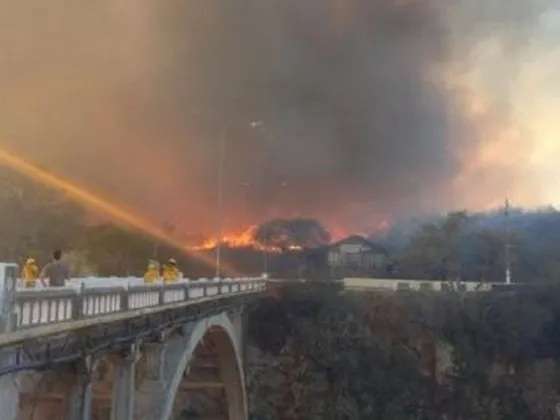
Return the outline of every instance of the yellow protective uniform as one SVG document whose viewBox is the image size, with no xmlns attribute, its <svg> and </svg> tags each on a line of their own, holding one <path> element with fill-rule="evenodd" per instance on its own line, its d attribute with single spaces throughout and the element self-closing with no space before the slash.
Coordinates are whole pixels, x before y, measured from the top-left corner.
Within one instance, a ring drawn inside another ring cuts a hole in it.
<svg viewBox="0 0 560 420">
<path fill-rule="evenodd" d="M 180 273 L 176 265 L 168 263 L 164 265 L 163 270 L 163 281 L 166 282 L 176 282 L 179 278 Z"/>
<path fill-rule="evenodd" d="M 21 279 L 25 287 L 31 288 L 35 287 L 36 281 L 39 275 L 39 269 L 34 261 L 29 261 L 24 264 L 21 274 Z"/>
<path fill-rule="evenodd" d="M 144 280 L 145 284 L 148 284 L 153 283 L 159 280 L 160 276 L 159 269 L 157 264 L 149 264 L 147 269 L 144 275 Z"/>
</svg>

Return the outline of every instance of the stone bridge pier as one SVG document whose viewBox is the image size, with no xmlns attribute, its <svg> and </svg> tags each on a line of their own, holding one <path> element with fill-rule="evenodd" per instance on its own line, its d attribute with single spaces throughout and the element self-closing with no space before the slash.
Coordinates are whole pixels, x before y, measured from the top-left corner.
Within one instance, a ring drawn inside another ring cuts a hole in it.
<svg viewBox="0 0 560 420">
<path fill-rule="evenodd" d="M 225 311 L 194 321 L 172 327 L 149 339 L 136 341 L 118 349 L 99 351 L 76 361 L 42 372 L 22 372 L 0 378 L 0 407 L 2 420 L 146 420 L 213 419 L 246 420 L 248 416 L 244 377 L 243 330 L 244 320 L 243 310 Z"/>
</svg>

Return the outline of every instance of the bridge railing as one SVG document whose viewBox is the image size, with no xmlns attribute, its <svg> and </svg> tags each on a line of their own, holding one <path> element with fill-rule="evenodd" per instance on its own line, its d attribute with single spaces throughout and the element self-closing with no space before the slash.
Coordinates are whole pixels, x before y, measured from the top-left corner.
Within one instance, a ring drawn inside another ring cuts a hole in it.
<svg viewBox="0 0 560 420">
<path fill-rule="evenodd" d="M 262 278 L 242 278 L 238 279 L 181 281 L 174 283 L 141 284 L 140 279 L 132 279 L 135 281 L 123 281 L 119 284 L 114 278 L 104 283 L 108 285 L 89 287 L 84 282 L 76 281 L 66 287 L 27 289 L 18 289 L 16 293 L 14 307 L 16 315 L 16 330 L 36 326 L 76 320 L 164 305 L 175 303 L 205 299 L 229 297 L 249 292 L 263 291 L 266 286 L 266 280 Z"/>
</svg>

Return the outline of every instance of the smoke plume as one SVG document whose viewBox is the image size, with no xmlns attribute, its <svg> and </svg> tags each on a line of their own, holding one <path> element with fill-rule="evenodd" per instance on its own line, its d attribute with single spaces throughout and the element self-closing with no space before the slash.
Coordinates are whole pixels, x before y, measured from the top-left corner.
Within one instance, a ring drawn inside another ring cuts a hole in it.
<svg viewBox="0 0 560 420">
<path fill-rule="evenodd" d="M 163 223 L 172 224 L 184 233 L 209 233 L 214 227 L 220 142 L 225 138 L 225 223 L 229 230 L 275 217 L 318 217 L 330 227 L 364 231 L 396 216 L 461 207 L 485 208 L 503 200 L 506 194 L 522 205 L 560 201 L 560 184 L 549 179 L 560 174 L 555 163 L 560 155 L 559 130 L 555 117 L 560 104 L 560 87 L 555 73 L 560 65 L 560 6 L 553 0 L 267 0 L 207 1 L 183 0 L 121 0 L 28 2 L 3 0 L 0 5 L 0 138 L 3 146 Z"/>
</svg>

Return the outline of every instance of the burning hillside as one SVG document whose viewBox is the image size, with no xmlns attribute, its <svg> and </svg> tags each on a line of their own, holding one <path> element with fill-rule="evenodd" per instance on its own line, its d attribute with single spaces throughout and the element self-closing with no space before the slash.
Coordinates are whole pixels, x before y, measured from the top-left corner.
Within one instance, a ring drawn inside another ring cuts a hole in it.
<svg viewBox="0 0 560 420">
<path fill-rule="evenodd" d="M 216 248 L 218 242 L 224 246 L 231 248 L 251 248 L 257 250 L 271 252 L 280 252 L 300 250 L 307 248 L 314 248 L 328 244 L 333 238 L 329 232 L 317 221 L 313 219 L 296 218 L 294 219 L 275 219 L 264 223 L 260 225 L 253 225 L 245 230 L 238 233 L 230 233 L 225 235 L 218 241 L 218 237 L 212 237 L 205 240 L 202 243 L 191 246 L 191 249 L 198 251 L 211 250 Z"/>
<path fill-rule="evenodd" d="M 205 239 L 201 244 L 191 246 L 191 250 L 199 251 L 212 250 L 216 248 L 218 242 L 230 248 L 251 248 L 261 250 L 267 249 L 255 239 L 255 234 L 258 229 L 258 225 L 252 225 L 247 229 L 239 233 L 232 233 L 224 235 L 219 241 L 216 236 Z"/>
</svg>

